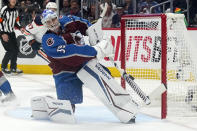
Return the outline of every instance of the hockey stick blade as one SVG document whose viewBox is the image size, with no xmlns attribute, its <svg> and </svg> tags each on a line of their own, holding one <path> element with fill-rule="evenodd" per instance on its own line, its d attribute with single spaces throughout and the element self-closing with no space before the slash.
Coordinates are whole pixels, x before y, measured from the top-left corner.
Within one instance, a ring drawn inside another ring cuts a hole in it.
<svg viewBox="0 0 197 131">
<path fill-rule="evenodd" d="M 122 77 L 130 86 L 137 94 L 145 103 L 147 105 L 149 105 L 151 102 L 150 98 L 148 98 L 150 97 L 146 95 L 140 88 L 133 80 L 134 80 L 134 77 L 133 77 L 125 72 L 124 70 L 119 68 L 117 64 L 115 63 L 111 57 L 109 57 L 109 59 L 119 71 L 120 72 Z"/>
<path fill-rule="evenodd" d="M 162 84 L 160 85 L 149 94 L 149 97 L 151 101 L 159 97 L 167 90 L 164 84 Z"/>
<path fill-rule="evenodd" d="M 164 84 L 159 85 L 157 88 L 156 88 L 149 94 L 148 95 L 151 102 L 151 104 L 147 105 L 143 104 L 145 105 L 142 105 L 142 107 L 148 106 L 156 104 L 155 102 L 158 102 L 155 100 L 160 99 L 161 95 L 167 90 Z"/>
</svg>

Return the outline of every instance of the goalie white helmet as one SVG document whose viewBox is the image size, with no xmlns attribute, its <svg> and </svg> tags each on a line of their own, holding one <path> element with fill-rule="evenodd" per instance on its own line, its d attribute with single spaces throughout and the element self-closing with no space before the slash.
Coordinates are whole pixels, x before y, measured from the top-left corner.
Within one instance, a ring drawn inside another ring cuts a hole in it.
<svg viewBox="0 0 197 131">
<path fill-rule="evenodd" d="M 42 14 L 42 20 L 41 20 L 43 25 L 48 29 L 52 31 L 57 32 L 58 29 L 60 25 L 60 23 L 59 23 L 57 14 L 51 10 L 47 9 L 45 9 Z"/>
<path fill-rule="evenodd" d="M 48 2 L 46 6 L 46 9 L 51 9 L 53 11 L 57 11 L 57 4 L 54 2 Z"/>
</svg>

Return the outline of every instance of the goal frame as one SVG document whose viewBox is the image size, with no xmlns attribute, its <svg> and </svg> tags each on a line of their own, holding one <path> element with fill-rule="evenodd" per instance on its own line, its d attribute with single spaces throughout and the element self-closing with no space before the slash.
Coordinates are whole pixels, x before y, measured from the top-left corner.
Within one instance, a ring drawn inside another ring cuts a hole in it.
<svg viewBox="0 0 197 131">
<path fill-rule="evenodd" d="M 125 32 L 126 28 L 125 22 L 127 19 L 138 18 L 152 18 L 156 17 L 161 19 L 161 55 L 161 83 L 165 85 L 167 89 L 167 18 L 166 14 L 139 14 L 137 15 L 123 15 L 121 18 L 121 53 L 120 51 L 121 57 L 121 68 L 125 70 L 126 70 L 126 38 L 125 40 L 126 36 Z M 161 119 L 165 119 L 167 115 L 167 91 L 166 91 L 162 94 L 161 99 Z M 121 84 L 123 88 L 126 88 L 126 84 L 124 79 L 122 77 L 121 80 Z"/>
</svg>

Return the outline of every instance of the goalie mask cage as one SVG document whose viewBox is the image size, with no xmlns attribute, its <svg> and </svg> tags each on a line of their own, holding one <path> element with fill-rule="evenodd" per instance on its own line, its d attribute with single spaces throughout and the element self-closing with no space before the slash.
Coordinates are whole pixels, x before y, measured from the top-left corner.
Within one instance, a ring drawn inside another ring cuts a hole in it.
<svg viewBox="0 0 197 131">
<path fill-rule="evenodd" d="M 184 21 L 184 15 L 180 14 L 174 14 L 171 13 L 167 14 L 145 15 L 126 15 L 121 18 L 121 54 L 120 58 L 121 62 L 121 68 L 126 70 L 127 73 L 135 77 L 135 82 L 139 85 L 142 90 L 148 94 L 162 83 L 167 87 L 167 91 L 161 95 L 161 97 L 152 101 L 153 105 L 157 109 L 161 107 L 161 113 L 159 110 L 162 119 L 168 116 L 192 116 L 197 115 L 197 106 L 196 92 L 197 88 L 196 77 L 196 64 L 197 58 L 195 58 L 195 48 L 197 52 L 197 48 L 194 43 L 190 40 L 188 34 Z M 128 85 L 127 85 L 123 79 L 121 79 L 121 83 L 124 88 L 129 89 Z M 133 93 L 133 97 L 136 101 L 140 102 L 140 98 L 134 95 L 136 93 Z"/>
</svg>

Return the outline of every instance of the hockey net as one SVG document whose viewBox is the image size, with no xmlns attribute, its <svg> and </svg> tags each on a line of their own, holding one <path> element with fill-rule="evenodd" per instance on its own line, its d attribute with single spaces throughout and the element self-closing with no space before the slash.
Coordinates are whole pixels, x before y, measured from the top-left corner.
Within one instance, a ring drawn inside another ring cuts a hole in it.
<svg viewBox="0 0 197 131">
<path fill-rule="evenodd" d="M 121 68 L 123 68 L 130 74 L 135 77 L 135 81 L 140 87 L 144 92 L 149 93 L 156 88 L 162 83 L 166 85 L 168 91 L 166 92 L 152 102 L 155 107 L 161 107 L 161 117 L 164 118 L 169 115 L 182 116 L 192 116 L 197 115 L 197 98 L 196 67 L 197 59 L 195 53 L 195 49 L 197 49 L 191 39 L 189 39 L 188 33 L 184 21 L 184 15 L 180 14 L 160 14 L 156 15 L 133 15 L 123 16 L 121 19 Z M 121 80 L 122 86 L 127 89 L 129 89 L 128 85 L 126 84 L 124 80 Z M 135 100 L 140 102 L 140 98 L 134 95 L 132 96 Z"/>
</svg>

